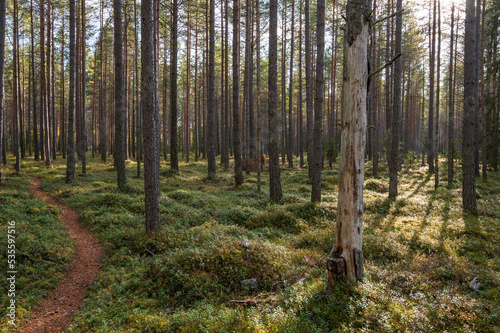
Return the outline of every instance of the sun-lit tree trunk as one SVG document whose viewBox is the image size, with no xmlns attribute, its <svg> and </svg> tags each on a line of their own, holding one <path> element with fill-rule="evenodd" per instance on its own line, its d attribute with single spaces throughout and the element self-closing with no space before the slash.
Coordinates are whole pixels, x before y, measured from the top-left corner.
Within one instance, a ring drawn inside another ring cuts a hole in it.
<svg viewBox="0 0 500 333">
<path fill-rule="evenodd" d="M 325 0 L 318 0 L 317 5 L 317 42 L 316 71 L 315 96 L 314 113 L 313 160 L 313 167 L 311 171 L 312 186 L 311 199 L 312 202 L 321 202 L 321 180 L 322 158 L 323 157 L 322 150 L 323 107 L 324 91 L 324 74 L 325 24 Z"/>
<path fill-rule="evenodd" d="M 306 98 L 306 108 L 307 130 L 307 158 L 309 178 L 313 177 L 312 176 L 313 152 L 313 112 L 312 89 L 311 66 L 311 53 L 310 30 L 310 5 L 309 0 L 305 0 L 304 12 L 305 18 L 305 66 L 306 86 L 305 90 Z"/>
<path fill-rule="evenodd" d="M 70 182 L 74 181 L 75 175 L 75 149 L 74 126 L 75 104 L 75 66 L 76 44 L 75 20 L 76 10 L 75 0 L 70 0 L 70 29 L 69 36 L 70 42 L 69 46 L 70 50 L 69 76 L 69 92 L 68 117 L 67 140 L 67 159 L 66 182 Z"/>
<path fill-rule="evenodd" d="M 468 211 L 475 212 L 476 208 L 475 163 L 474 158 L 475 154 L 474 150 L 475 126 L 476 99 L 475 90 L 475 73 L 476 59 L 475 36 L 475 7 L 474 0 L 466 0 L 465 36 L 464 55 L 464 104 L 463 119 L 462 142 L 462 154 L 463 158 L 462 162 L 463 180 L 463 209 Z"/>
<path fill-rule="evenodd" d="M 240 14 L 240 0 L 234 0 L 233 5 L 233 48 L 232 52 L 233 88 L 233 134 L 234 156 L 235 186 L 236 188 L 243 183 L 242 165 L 241 158 L 241 142 L 240 119 L 240 105 L 239 101 L 240 89 Z"/>
<path fill-rule="evenodd" d="M 143 113 L 144 167 L 145 208 L 146 220 L 146 232 L 149 233 L 159 230 L 160 226 L 160 212 L 159 201 L 160 197 L 159 178 L 159 169 L 160 157 L 158 125 L 159 120 L 158 107 L 154 104 L 158 101 L 155 97 L 155 67 L 154 54 L 155 50 L 154 41 L 154 31 L 155 19 L 153 7 L 153 0 L 141 0 L 141 109 Z"/>
<path fill-rule="evenodd" d="M 434 174 L 435 182 L 434 186 L 437 190 L 439 183 L 439 146 L 439 122 L 440 100 L 440 83 L 441 47 L 441 6 L 439 0 L 438 7 L 438 34 L 437 57 L 437 66 L 436 89 L 436 107 L 435 128 L 433 153 L 434 157 Z"/>
<path fill-rule="evenodd" d="M 277 19 L 278 5 L 277 0 L 270 0 L 270 7 L 269 48 L 269 79 L 268 86 L 269 90 L 268 101 L 268 114 L 269 136 L 269 153 L 270 197 L 275 203 L 282 199 L 282 193 L 280 176 L 279 159 L 278 121 L 277 88 Z"/>
<path fill-rule="evenodd" d="M 345 277 L 361 280 L 364 274 L 364 263 L 362 248 L 363 205 L 364 160 L 366 141 L 366 106 L 368 71 L 368 59 L 367 50 L 370 24 L 369 17 L 371 10 L 371 0 L 349 0 L 346 9 L 346 25 L 344 41 L 344 85 L 342 134 L 339 170 L 340 173 L 335 244 L 330 254 L 327 264 L 329 285 L 334 286 L 337 281 Z"/>
<path fill-rule="evenodd" d="M 399 149 L 399 140 L 400 124 L 402 104 L 401 101 L 401 78 L 402 70 L 401 57 L 398 57 L 395 62 L 394 69 L 394 86 L 392 110 L 391 137 L 391 146 L 389 164 L 390 177 L 389 186 L 389 198 L 395 200 L 398 194 L 398 175 Z M 402 13 L 397 15 L 396 21 L 395 54 L 397 55 L 401 53 L 402 33 Z M 396 12 L 402 11 L 402 0 L 397 0 L 397 7 Z"/>
<path fill-rule="evenodd" d="M 434 162 L 434 139 L 435 134 L 434 129 L 434 125 L 435 117 L 434 113 L 435 107 L 435 97 L 434 93 L 435 83 L 435 70 L 436 28 L 437 0 L 434 0 L 433 15 L 432 23 L 431 42 L 429 66 L 430 66 L 429 77 L 430 82 L 429 89 L 429 103 L 428 126 L 428 151 L 427 162 L 429 166 L 429 173 L 433 174 L 435 173 Z"/>
</svg>

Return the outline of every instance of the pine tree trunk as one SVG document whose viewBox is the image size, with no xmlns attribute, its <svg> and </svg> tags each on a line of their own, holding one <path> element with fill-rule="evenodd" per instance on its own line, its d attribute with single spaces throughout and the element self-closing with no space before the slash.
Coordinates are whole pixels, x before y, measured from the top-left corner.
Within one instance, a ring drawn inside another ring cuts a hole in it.
<svg viewBox="0 0 500 333">
<path fill-rule="evenodd" d="M 369 33 L 369 23 L 368 18 L 371 11 L 371 0 L 348 0 L 346 11 L 347 19 L 344 42 L 344 99 L 341 147 L 339 191 L 337 223 L 335 243 L 327 263 L 329 285 L 334 286 L 337 281 L 346 277 L 361 280 L 364 274 L 362 243 L 364 160 L 366 140 L 366 107 L 368 68 L 368 62 L 367 49 Z"/>
<path fill-rule="evenodd" d="M 431 41 L 430 56 L 430 67 L 429 76 L 430 80 L 429 91 L 429 104 L 428 127 L 428 155 L 427 162 L 429 166 L 429 173 L 433 174 L 435 173 L 434 162 L 434 139 L 435 134 L 434 129 L 434 124 L 435 118 L 434 114 L 435 102 L 434 96 L 435 80 L 435 69 L 436 29 L 437 2 L 438 0 L 434 0 L 434 6 L 433 13 Z"/>
<path fill-rule="evenodd" d="M 208 80 L 207 85 L 208 89 L 207 120 L 207 146 L 208 168 L 208 176 L 211 177 L 215 176 L 216 172 L 216 162 L 215 157 L 216 153 L 215 148 L 215 120 L 216 116 L 215 103 L 216 103 L 215 96 L 215 0 L 210 0 L 209 32 L 209 45 L 208 68 Z"/>
<path fill-rule="evenodd" d="M 268 102 L 269 142 L 269 153 L 270 197 L 272 201 L 277 202 L 282 199 L 282 193 L 280 176 L 279 159 L 278 117 L 277 92 L 277 17 L 278 5 L 277 0 L 270 0 L 270 16 L 269 39 L 269 80 L 268 85 L 269 91 Z"/>
<path fill-rule="evenodd" d="M 69 94 L 68 117 L 67 147 L 67 159 L 66 182 L 70 182 L 74 181 L 75 175 L 75 149 L 74 126 L 75 104 L 75 63 L 76 47 L 75 24 L 75 19 L 76 9 L 75 0 L 70 0 L 70 46 L 69 44 L 70 49 L 69 78 Z"/>
<path fill-rule="evenodd" d="M 51 113 L 50 115 L 51 107 L 51 57 L 50 59 L 51 51 L 51 45 L 50 41 L 51 29 L 51 18 L 50 11 L 51 3 L 47 1 L 47 31 L 46 44 L 47 48 L 46 53 L 46 76 L 45 109 L 45 115 L 44 119 L 45 133 L 44 141 L 45 147 L 45 162 L 46 166 L 50 166 L 51 164 Z"/>
<path fill-rule="evenodd" d="M 325 0 L 318 0 L 317 5 L 317 46 L 316 69 L 315 100 L 314 109 L 315 107 L 314 121 L 313 162 L 313 167 L 311 171 L 312 183 L 311 202 L 321 202 L 321 186 L 322 152 L 322 122 L 323 118 L 322 114 L 323 110 L 324 88 L 324 54 L 325 44 L 324 40 L 325 30 Z"/>
<path fill-rule="evenodd" d="M 178 115 L 177 104 L 177 69 L 178 45 L 177 47 L 178 39 L 178 0 L 173 0 L 172 9 L 172 28 L 171 32 L 172 36 L 171 59 L 171 70 L 170 77 L 171 81 L 170 86 L 170 99 L 171 97 L 170 105 L 171 109 L 170 128 L 170 156 L 171 170 L 179 173 L 178 158 L 178 150 L 177 127 L 177 119 Z"/>
<path fill-rule="evenodd" d="M 475 79 L 476 53 L 475 42 L 475 7 L 474 0 L 466 0 L 465 37 L 464 62 L 464 106 L 463 119 L 462 142 L 462 155 L 463 159 L 462 163 L 463 179 L 463 209 L 472 212 L 476 211 L 475 165 L 474 138 L 475 140 L 475 114 L 476 110 Z"/>
<path fill-rule="evenodd" d="M 450 55 L 448 71 L 449 71 L 448 82 L 448 162 L 448 187 L 452 188 L 454 175 L 453 164 L 454 137 L 454 114 L 453 91 L 453 74 L 454 34 L 454 11 L 455 7 L 453 2 L 452 6 L 451 15 L 450 44 Z"/>
<path fill-rule="evenodd" d="M 300 163 L 299 161 L 300 168 L 304 168 L 303 141 L 303 113 L 302 106 L 303 102 L 302 71 L 302 24 L 303 8 L 302 1 L 300 1 L 299 18 L 300 16 L 299 22 L 300 20 L 299 27 L 299 37 L 300 35 L 299 42 L 299 90 L 298 113 L 298 119 L 297 134 L 298 138 L 297 141 L 298 145 L 299 157 Z"/>
<path fill-rule="evenodd" d="M 233 134 L 234 156 L 235 187 L 237 187 L 243 183 L 242 165 L 241 158 L 241 143 L 240 120 L 240 105 L 239 101 L 240 89 L 240 65 L 239 67 L 240 59 L 240 0 L 234 0 L 233 7 L 233 50 L 232 54 L 233 74 Z"/>
<path fill-rule="evenodd" d="M 295 43 L 294 38 L 294 34 L 295 4 L 292 0 L 292 15 L 291 28 L 290 57 L 289 91 L 288 120 L 288 130 L 287 155 L 289 168 L 293 168 L 293 106 L 293 73 L 294 45 Z"/>
<path fill-rule="evenodd" d="M 21 172 L 20 155 L 20 139 L 19 141 L 20 133 L 20 120 L 19 122 L 20 114 L 20 96 L 19 72 L 18 68 L 19 62 L 18 63 L 19 53 L 18 28 L 18 4 L 17 0 L 14 0 L 13 6 L 14 8 L 14 16 L 13 20 L 14 25 L 13 34 L 13 55 L 12 59 L 13 65 L 13 79 L 12 104 L 13 102 L 12 115 L 13 129 L 12 133 L 13 147 L 13 151 L 16 159 L 15 164 L 15 168 L 16 172 Z"/>
<path fill-rule="evenodd" d="M 439 183 L 439 147 L 439 122 L 440 100 L 440 82 L 441 46 L 441 7 L 439 1 L 438 8 L 438 35 L 437 58 L 437 66 L 436 91 L 436 113 L 434 141 L 433 153 L 434 157 L 434 174 L 435 182 L 434 186 L 437 190 Z"/>
<path fill-rule="evenodd" d="M 117 171 L 117 182 L 119 188 L 126 185 L 125 156 L 125 103 L 123 69 L 123 47 L 122 24 L 122 4 L 121 0 L 113 0 L 114 14 L 114 58 L 115 68 L 114 72 L 115 80 L 114 102 L 115 112 L 115 139 L 114 160 Z"/>
<path fill-rule="evenodd" d="M 311 65 L 311 53 L 310 30 L 310 7 L 309 0 L 305 0 L 305 6 L 304 10 L 305 20 L 305 56 L 306 86 L 305 90 L 306 98 L 306 108 L 307 130 L 307 158 L 309 178 L 313 177 L 312 176 L 313 152 L 313 113 L 312 92 Z"/>
<path fill-rule="evenodd" d="M 389 198 L 394 200 L 397 198 L 398 190 L 398 178 L 397 171 L 398 173 L 399 150 L 399 134 L 401 114 L 401 74 L 402 72 L 401 57 L 398 57 L 394 66 L 394 90 L 392 110 L 391 137 L 391 147 L 389 165 L 390 176 L 389 187 Z M 395 54 L 401 54 L 402 32 L 402 13 L 397 15 L 396 22 L 395 50 Z M 401 11 L 402 9 L 402 0 L 397 0 L 397 7 L 396 12 Z"/>
<path fill-rule="evenodd" d="M 229 13 L 228 0 L 225 0 L 225 40 L 224 57 L 225 77 L 224 82 L 225 86 L 224 103 L 224 121 L 225 125 L 224 129 L 224 135 L 225 139 L 223 142 L 224 147 L 223 151 L 224 153 L 224 157 L 223 161 L 225 170 L 229 168 L 229 143 L 230 139 L 229 135 L 230 131 L 229 130 L 230 126 L 229 121 L 229 58 L 228 54 L 229 44 L 229 35 L 228 31 L 229 23 Z"/>
<path fill-rule="evenodd" d="M 158 139 L 158 126 L 159 118 L 155 95 L 155 88 L 156 83 L 154 54 L 155 50 L 154 39 L 154 31 L 155 19 L 153 7 L 153 0 L 142 0 L 141 5 L 141 109 L 143 113 L 144 168 L 145 207 L 146 221 L 146 232 L 151 233 L 160 229 L 160 215 L 159 200 L 160 196 L 159 179 L 159 165 L 160 161 Z"/>
</svg>

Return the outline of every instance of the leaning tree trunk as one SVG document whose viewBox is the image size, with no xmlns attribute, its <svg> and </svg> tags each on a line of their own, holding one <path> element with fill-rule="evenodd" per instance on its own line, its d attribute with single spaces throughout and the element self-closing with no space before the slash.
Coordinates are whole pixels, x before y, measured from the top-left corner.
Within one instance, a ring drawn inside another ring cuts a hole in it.
<svg viewBox="0 0 500 333">
<path fill-rule="evenodd" d="M 343 122 L 341 126 L 341 149 L 338 212 L 335 243 L 327 263 L 329 285 L 333 286 L 336 281 L 345 277 L 361 280 L 364 274 L 362 243 L 363 201 L 364 159 L 366 140 L 366 128 L 367 122 L 366 107 L 368 71 L 368 60 L 367 49 L 370 23 L 369 18 L 371 10 L 371 0 L 349 0 L 346 9 L 346 15 L 347 19 L 344 42 L 344 66 Z"/>
</svg>

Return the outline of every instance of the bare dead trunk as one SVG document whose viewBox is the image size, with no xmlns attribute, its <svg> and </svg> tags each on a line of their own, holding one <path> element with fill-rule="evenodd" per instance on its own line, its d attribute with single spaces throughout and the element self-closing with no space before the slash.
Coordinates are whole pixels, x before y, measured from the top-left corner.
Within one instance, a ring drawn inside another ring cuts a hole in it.
<svg viewBox="0 0 500 333">
<path fill-rule="evenodd" d="M 369 23 L 368 18 L 371 11 L 371 0 L 348 0 L 346 11 L 347 22 L 344 43 L 344 98 L 341 147 L 338 211 L 335 243 L 327 263 L 328 273 L 328 281 L 331 286 L 335 285 L 336 281 L 345 277 L 361 280 L 364 274 L 362 245 L 364 158 L 366 141 L 366 106 L 368 71 L 368 63 L 367 50 L 369 31 Z"/>
</svg>

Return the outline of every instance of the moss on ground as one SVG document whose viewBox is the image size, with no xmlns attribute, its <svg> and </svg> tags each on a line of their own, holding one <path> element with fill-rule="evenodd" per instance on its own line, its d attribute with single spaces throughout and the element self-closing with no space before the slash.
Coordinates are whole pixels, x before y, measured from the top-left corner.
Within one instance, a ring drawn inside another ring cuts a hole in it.
<svg viewBox="0 0 500 333">
<path fill-rule="evenodd" d="M 387 332 L 491 332 L 500 329 L 500 175 L 491 173 L 487 184 L 478 179 L 478 215 L 465 215 L 461 209 L 460 179 L 456 179 L 453 188 L 448 190 L 445 172 L 441 176 L 441 187 L 434 191 L 434 182 L 423 167 L 408 167 L 400 175 L 399 196 L 396 201 L 387 200 L 388 172 L 383 168 L 378 178 L 366 177 L 364 229 L 363 235 L 366 279 L 357 285 L 348 282 L 326 291 L 326 259 L 334 240 L 338 174 L 336 170 L 323 170 L 323 201 L 320 205 L 309 204 L 310 186 L 306 170 L 282 171 L 284 198 L 279 205 L 268 201 L 268 172 L 263 172 L 263 192 L 256 191 L 256 174 L 246 177 L 244 185 L 235 190 L 232 185 L 233 170 L 218 168 L 216 177 L 206 179 L 206 161 L 180 165 L 180 174 L 168 173 L 168 165 L 162 163 L 161 194 L 160 198 L 162 230 L 153 236 L 144 235 L 143 180 L 134 177 L 136 164 L 127 161 L 128 186 L 118 191 L 112 164 L 90 159 L 88 176 L 77 175 L 75 184 L 64 184 L 65 163 L 59 160 L 49 169 L 31 159 L 23 165 L 25 172 L 44 178 L 43 188 L 80 212 L 82 222 L 100 238 L 107 249 L 102 270 L 70 328 L 74 332 L 350 332 L 354 331 Z M 242 287 L 240 280 L 257 278 L 258 290 Z M 478 291 L 470 291 L 468 282 L 476 276 L 482 285 Z M 18 191 L 25 203 L 27 178 L 23 176 L 24 185 Z M 236 304 L 234 300 L 247 300 Z"/>
</svg>

